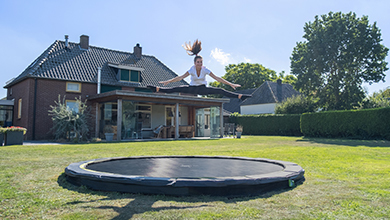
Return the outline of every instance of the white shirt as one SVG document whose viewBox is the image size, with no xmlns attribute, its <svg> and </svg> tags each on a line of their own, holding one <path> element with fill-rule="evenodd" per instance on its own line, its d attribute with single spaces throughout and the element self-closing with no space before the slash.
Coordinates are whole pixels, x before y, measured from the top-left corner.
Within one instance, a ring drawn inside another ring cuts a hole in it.
<svg viewBox="0 0 390 220">
<path fill-rule="evenodd" d="M 195 65 L 193 65 L 188 71 L 189 75 L 190 73 L 191 79 L 190 85 L 206 85 L 207 87 L 206 75 L 209 75 L 211 71 L 205 67 L 203 66 L 202 66 L 199 77 L 198 77 Z"/>
</svg>

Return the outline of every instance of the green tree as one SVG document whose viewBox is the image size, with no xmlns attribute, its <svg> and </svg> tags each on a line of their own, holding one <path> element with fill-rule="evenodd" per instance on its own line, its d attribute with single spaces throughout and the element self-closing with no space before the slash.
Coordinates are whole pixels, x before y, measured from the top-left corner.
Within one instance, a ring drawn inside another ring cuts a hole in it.
<svg viewBox="0 0 390 220">
<path fill-rule="evenodd" d="M 359 109 L 376 108 L 386 107 L 390 107 L 390 87 L 386 88 L 388 89 L 383 90 L 379 90 L 379 92 L 375 92 L 370 96 L 366 97 L 362 102 L 359 102 Z"/>
<path fill-rule="evenodd" d="M 300 114 L 308 112 L 314 112 L 316 109 L 316 104 L 315 100 L 312 99 L 314 98 L 307 97 L 307 98 L 302 95 L 296 95 L 298 96 L 293 96 L 286 99 L 279 105 L 278 104 L 275 108 L 275 114 Z"/>
<path fill-rule="evenodd" d="M 266 68 L 260 64 L 241 63 L 237 65 L 235 64 L 230 64 L 225 67 L 226 74 L 221 77 L 230 82 L 242 85 L 237 90 L 242 90 L 247 89 L 256 88 L 266 81 L 277 81 L 277 75 L 275 71 L 270 69 Z M 211 86 L 223 88 L 227 90 L 233 91 L 233 89 L 229 86 L 215 81 L 208 84 Z"/>
<path fill-rule="evenodd" d="M 385 74 L 384 72 L 388 69 L 385 60 L 388 52 L 388 48 L 381 44 L 381 36 L 380 29 L 375 24 L 369 24 L 367 15 L 359 18 L 353 13 L 344 14 L 340 12 L 336 13 L 331 12 L 326 15 L 316 16 L 314 22 L 309 22 L 305 24 L 303 37 L 307 40 L 303 42 L 298 42 L 292 53 L 291 60 L 291 73 L 297 77 L 296 87 L 301 92 L 307 96 L 319 98 L 319 106 L 326 110 L 345 109 L 350 109 L 365 97 L 364 91 L 362 87 L 362 82 L 375 83 L 384 80 Z"/>
<path fill-rule="evenodd" d="M 76 98 L 75 108 L 71 109 L 66 105 L 65 96 L 61 102 L 60 94 L 58 97 L 58 101 L 55 101 L 55 106 L 50 106 L 52 110 L 49 110 L 49 116 L 51 116 L 53 121 L 53 126 L 52 130 L 54 133 L 56 141 L 61 138 L 68 139 L 71 137 L 71 132 L 74 132 L 75 136 L 74 138 L 78 143 L 82 138 L 86 138 L 86 134 L 87 134 L 89 130 L 88 125 L 88 120 L 90 116 L 86 102 L 82 102 L 81 100 Z"/>
<path fill-rule="evenodd" d="M 282 72 L 277 75 L 279 75 L 277 79 L 281 79 L 283 83 L 286 83 L 292 85 L 294 89 L 296 89 L 295 87 L 296 81 L 297 83 L 297 78 L 293 75 L 285 75 L 285 73 L 283 70 Z"/>
</svg>

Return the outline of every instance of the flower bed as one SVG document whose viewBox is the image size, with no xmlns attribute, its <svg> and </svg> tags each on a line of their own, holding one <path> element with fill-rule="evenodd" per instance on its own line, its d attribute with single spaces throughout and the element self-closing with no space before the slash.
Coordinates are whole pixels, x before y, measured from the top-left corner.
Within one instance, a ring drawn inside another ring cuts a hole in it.
<svg viewBox="0 0 390 220">
<path fill-rule="evenodd" d="M 6 130 L 5 128 L 1 128 L 0 126 L 0 146 L 2 146 L 4 141 L 4 137 Z"/>
<path fill-rule="evenodd" d="M 2 128 L 1 127 L 0 133 L 2 133 L 4 137 L 4 141 L 4 145 L 22 145 L 23 143 L 23 135 L 26 133 L 27 129 L 22 127 L 14 126 L 10 126 L 12 127 Z M 3 142 L 1 142 L 1 143 L 2 144 Z M 1 136 L 0 138 L 1 139 Z M 3 140 L 0 140 L 1 141 Z"/>
</svg>

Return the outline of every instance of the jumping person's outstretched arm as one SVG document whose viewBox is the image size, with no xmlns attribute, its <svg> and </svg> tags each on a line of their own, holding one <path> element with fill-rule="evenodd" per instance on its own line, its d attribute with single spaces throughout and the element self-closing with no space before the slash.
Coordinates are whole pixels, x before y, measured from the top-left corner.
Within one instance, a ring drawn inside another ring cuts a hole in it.
<svg viewBox="0 0 390 220">
<path fill-rule="evenodd" d="M 187 71 L 186 73 L 180 76 L 178 76 L 169 80 L 163 81 L 158 82 L 162 84 L 164 85 L 164 86 L 170 83 L 175 82 L 182 80 L 190 75 L 189 74 Z"/>
<path fill-rule="evenodd" d="M 211 77 L 217 81 L 225 84 L 230 86 L 234 89 L 238 88 L 236 87 L 241 87 L 241 85 L 232 83 L 222 78 L 217 76 L 211 72 L 210 71 L 210 75 L 209 73 L 210 77 Z"/>
</svg>

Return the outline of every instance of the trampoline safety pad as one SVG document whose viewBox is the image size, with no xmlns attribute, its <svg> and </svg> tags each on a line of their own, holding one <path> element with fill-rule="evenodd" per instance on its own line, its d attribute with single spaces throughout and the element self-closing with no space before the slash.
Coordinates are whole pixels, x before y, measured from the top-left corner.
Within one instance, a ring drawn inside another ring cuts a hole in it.
<svg viewBox="0 0 390 220">
<path fill-rule="evenodd" d="M 297 164 L 290 162 L 258 158 L 216 156 L 142 156 L 140 157 L 121 157 L 98 159 L 73 163 L 66 167 L 65 172 L 67 180 L 72 183 L 78 185 L 84 185 L 94 190 L 113 191 L 133 193 L 175 195 L 179 196 L 187 195 L 241 196 L 262 194 L 269 191 L 292 187 L 296 184 L 304 181 L 304 169 Z"/>
</svg>

